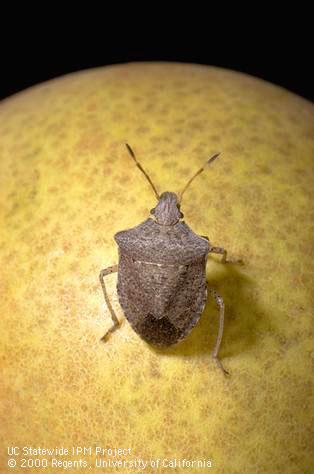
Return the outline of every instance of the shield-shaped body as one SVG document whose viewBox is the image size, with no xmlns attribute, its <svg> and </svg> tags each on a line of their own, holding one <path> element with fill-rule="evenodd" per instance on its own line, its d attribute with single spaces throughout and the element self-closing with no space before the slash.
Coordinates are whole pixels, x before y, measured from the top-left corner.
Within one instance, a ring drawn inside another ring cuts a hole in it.
<svg viewBox="0 0 314 474">
<path fill-rule="evenodd" d="M 170 345 L 178 342 L 187 336 L 199 320 L 204 308 L 207 296 L 206 273 L 206 259 L 210 248 L 209 241 L 197 235 L 183 222 L 170 226 L 161 225 L 149 217 L 146 221 L 131 229 L 119 232 L 114 236 L 119 248 L 119 261 L 117 290 L 120 304 L 127 319 L 133 328 L 143 339 L 152 344 L 159 345 Z"/>
</svg>

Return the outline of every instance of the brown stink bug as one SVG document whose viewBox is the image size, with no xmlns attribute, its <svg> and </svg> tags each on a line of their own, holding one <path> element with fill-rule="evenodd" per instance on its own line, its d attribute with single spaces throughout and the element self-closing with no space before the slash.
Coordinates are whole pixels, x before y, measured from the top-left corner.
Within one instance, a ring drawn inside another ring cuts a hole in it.
<svg viewBox="0 0 314 474">
<path fill-rule="evenodd" d="M 227 253 L 224 248 L 212 246 L 207 237 L 196 235 L 182 219 L 183 215 L 180 209 L 183 194 L 191 183 L 204 169 L 205 165 L 194 174 L 178 196 L 172 192 L 164 192 L 160 196 L 150 178 L 136 158 L 130 146 L 126 144 L 129 153 L 150 184 L 158 201 L 156 207 L 151 210 L 152 216 L 134 228 L 118 232 L 114 237 L 119 247 L 119 263 L 100 271 L 100 279 L 106 303 L 110 312 L 113 324 L 102 338 L 103 340 L 119 326 L 119 321 L 109 300 L 104 281 L 105 276 L 114 272 L 118 272 L 117 290 L 120 304 L 127 319 L 136 333 L 147 342 L 154 345 L 165 346 L 175 344 L 184 339 L 198 322 L 204 309 L 207 297 L 206 265 L 207 257 L 210 252 L 222 255 L 222 262 L 227 263 Z M 220 310 L 219 330 L 215 347 L 212 354 L 219 367 L 227 374 L 218 358 L 218 354 L 222 339 L 224 323 L 224 303 L 222 298 L 214 289 L 209 288 Z M 205 164 L 211 164 L 220 154 L 215 154 Z"/>
</svg>

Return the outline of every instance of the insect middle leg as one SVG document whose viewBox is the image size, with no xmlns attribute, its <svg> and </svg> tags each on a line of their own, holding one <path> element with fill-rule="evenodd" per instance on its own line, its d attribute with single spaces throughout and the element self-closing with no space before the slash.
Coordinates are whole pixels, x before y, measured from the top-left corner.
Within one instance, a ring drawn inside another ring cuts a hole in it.
<svg viewBox="0 0 314 474">
<path fill-rule="evenodd" d="M 120 324 L 118 319 L 110 302 L 107 292 L 104 280 L 104 277 L 110 274 L 118 271 L 118 265 L 112 265 L 114 266 L 110 266 L 103 270 L 101 270 L 99 277 L 103 292 L 105 301 L 109 310 L 113 324 L 104 335 L 101 339 L 102 341 L 106 341 L 107 337 L 118 328 Z"/>
<path fill-rule="evenodd" d="M 219 350 L 220 348 L 223 335 L 224 325 L 224 302 L 222 297 L 217 293 L 215 289 L 209 287 L 210 292 L 214 298 L 219 309 L 220 314 L 219 315 L 219 328 L 216 342 L 215 347 L 212 353 L 212 356 L 216 362 L 219 368 L 223 371 L 224 375 L 229 375 L 229 373 L 223 366 L 221 362 L 218 357 Z"/>
</svg>

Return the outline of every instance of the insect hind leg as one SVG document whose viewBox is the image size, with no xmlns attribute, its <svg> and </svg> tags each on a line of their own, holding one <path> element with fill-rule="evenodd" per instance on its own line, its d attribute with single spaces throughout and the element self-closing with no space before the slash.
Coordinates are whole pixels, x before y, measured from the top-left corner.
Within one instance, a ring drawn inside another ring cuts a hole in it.
<svg viewBox="0 0 314 474">
<path fill-rule="evenodd" d="M 109 310 L 113 324 L 104 335 L 103 337 L 102 335 L 101 341 L 106 341 L 109 335 L 115 331 L 119 326 L 120 324 L 109 299 L 104 280 L 104 277 L 110 274 L 118 271 L 118 265 L 112 265 L 114 266 L 110 266 L 105 269 L 101 270 L 99 277 L 103 292 L 105 301 Z"/>
<path fill-rule="evenodd" d="M 219 307 L 219 328 L 216 342 L 215 347 L 212 353 L 212 357 L 213 357 L 218 367 L 223 371 L 224 375 L 229 375 L 229 373 L 223 366 L 219 358 L 218 357 L 218 353 L 220 348 L 223 335 L 224 325 L 224 312 L 225 308 L 223 298 L 217 293 L 215 289 L 209 287 L 210 292 L 214 298 L 218 307 Z"/>
</svg>

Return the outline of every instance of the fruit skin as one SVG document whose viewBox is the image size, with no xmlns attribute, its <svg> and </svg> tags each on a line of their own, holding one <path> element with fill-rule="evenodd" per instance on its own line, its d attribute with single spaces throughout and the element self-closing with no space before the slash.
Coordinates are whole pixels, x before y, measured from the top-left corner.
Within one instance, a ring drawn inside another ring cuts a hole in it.
<svg viewBox="0 0 314 474">
<path fill-rule="evenodd" d="M 2 450 L 0 468 L 8 472 L 6 446 L 94 446 L 132 448 L 132 455 L 120 458 L 211 459 L 218 473 L 259 472 L 310 473 L 312 426 L 309 416 L 312 384 L 313 232 L 313 105 L 283 89 L 245 75 L 211 67 L 164 63 L 130 64 L 75 73 L 29 89 L 0 103 L 0 193 L 1 231 L 0 238 L 2 407 L 0 429 Z M 98 280 L 99 270 L 118 261 L 113 235 L 144 220 L 155 203 L 154 195 L 126 152 L 124 142 L 129 141 L 142 164 L 150 174 L 159 191 L 179 191 L 194 171 L 215 151 L 223 153 L 213 166 L 200 176 L 183 197 L 182 210 L 192 229 L 246 262 L 244 267 L 224 266 L 213 256 L 207 266 L 207 277 L 226 301 L 226 320 L 221 357 L 232 378 L 225 379 L 209 357 L 217 334 L 218 311 L 209 299 L 201 321 L 186 340 L 173 348 L 157 350 L 143 342 L 125 321 L 117 302 L 114 275 L 109 284 L 111 298 L 124 324 L 104 345 L 98 341 L 111 323 Z M 147 466 L 145 473 L 157 472 Z M 57 472 L 49 466 L 44 472 Z"/>
</svg>

